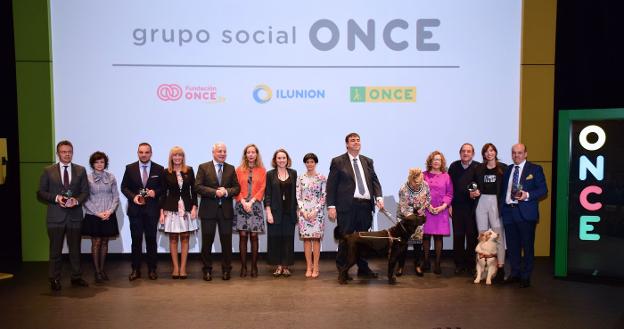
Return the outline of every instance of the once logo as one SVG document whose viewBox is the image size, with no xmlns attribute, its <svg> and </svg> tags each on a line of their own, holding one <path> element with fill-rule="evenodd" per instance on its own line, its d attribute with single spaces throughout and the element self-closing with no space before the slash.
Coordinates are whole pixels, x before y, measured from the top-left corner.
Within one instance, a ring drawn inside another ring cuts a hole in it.
<svg viewBox="0 0 624 329">
<path fill-rule="evenodd" d="M 386 87 L 350 87 L 350 101 L 357 103 L 361 102 L 392 103 L 412 102 L 416 102 L 416 87 L 397 87 L 390 86 Z"/>
<path fill-rule="evenodd" d="M 258 103 L 263 104 L 271 100 L 272 96 L 272 91 L 270 87 L 266 85 L 262 84 L 255 86 L 253 93 L 253 96 L 254 100 Z"/>
<path fill-rule="evenodd" d="M 175 84 L 162 84 L 158 86 L 157 91 L 157 97 L 164 101 L 175 101 L 179 100 L 182 96 L 183 92 L 182 93 L 182 89 L 179 85 Z"/>
</svg>

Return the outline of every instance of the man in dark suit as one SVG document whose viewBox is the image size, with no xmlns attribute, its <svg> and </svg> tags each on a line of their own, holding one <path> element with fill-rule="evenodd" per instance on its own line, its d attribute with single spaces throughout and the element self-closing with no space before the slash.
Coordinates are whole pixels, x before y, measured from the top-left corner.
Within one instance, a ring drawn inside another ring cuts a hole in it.
<svg viewBox="0 0 624 329">
<path fill-rule="evenodd" d="M 49 261 L 49 278 L 52 291 L 57 291 L 61 289 L 60 279 L 61 275 L 63 242 L 66 236 L 72 270 L 71 279 L 71 285 L 87 287 L 88 283 L 81 278 L 80 258 L 81 230 L 83 215 L 82 205 L 90 195 L 85 167 L 72 163 L 73 153 L 73 145 L 65 139 L 57 144 L 56 149 L 59 162 L 45 168 L 40 178 L 39 189 L 37 193 L 38 198 L 47 204 L 47 229 L 50 242 Z"/>
<path fill-rule="evenodd" d="M 366 231 L 370 229 L 372 224 L 372 216 L 376 204 L 380 209 L 384 208 L 382 191 L 380 183 L 374 169 L 373 160 L 360 154 L 361 145 L 358 133 L 349 133 L 345 139 L 347 152 L 332 159 L 327 182 L 327 194 L 328 216 L 331 220 L 337 219 L 339 228 L 344 235 L 358 231 Z M 370 269 L 365 259 L 359 258 L 357 262 L 358 266 L 358 276 L 363 277 L 376 278 L 377 274 Z M 345 242 L 340 241 L 336 261 L 338 269 L 342 268 L 346 263 L 347 259 Z"/>
<path fill-rule="evenodd" d="M 229 280 L 231 276 L 232 240 L 233 197 L 239 194 L 240 188 L 234 166 L 226 163 L 227 151 L 226 145 L 222 143 L 217 143 L 212 147 L 213 160 L 202 164 L 199 166 L 195 182 L 195 190 L 201 197 L 199 216 L 201 220 L 202 241 L 201 256 L 203 264 L 203 280 L 212 281 L 212 250 L 217 224 L 222 248 L 222 280 Z"/>
<path fill-rule="evenodd" d="M 499 201 L 506 237 L 508 258 L 511 266 L 511 275 L 505 282 L 510 283 L 520 282 L 520 287 L 529 287 L 531 273 L 533 269 L 535 231 L 539 216 L 538 202 L 547 194 L 547 188 L 542 166 L 526 161 L 527 153 L 525 144 L 515 144 L 512 148 L 512 156 L 513 164 L 508 167 L 503 176 Z"/>
<path fill-rule="evenodd" d="M 165 169 L 160 165 L 151 161 L 152 151 L 151 145 L 147 143 L 141 143 L 138 147 L 138 161 L 127 165 L 121 184 L 121 190 L 128 200 L 128 206 L 127 213 L 130 220 L 130 227 L 132 242 L 132 270 L 128 280 L 133 281 L 141 277 L 142 240 L 144 235 L 147 255 L 148 278 L 155 281 L 158 277 L 156 270 L 157 266 L 157 228 L 160 212 L 158 199 L 162 191 L 161 181 Z"/>
<path fill-rule="evenodd" d="M 453 232 L 453 252 L 455 264 L 455 274 L 460 275 L 467 271 L 474 272 L 475 266 L 475 250 L 478 236 L 475 215 L 475 200 L 469 196 L 468 185 L 473 181 L 474 169 L 480 162 L 473 160 L 474 152 L 473 144 L 465 143 L 459 149 L 460 160 L 455 161 L 449 166 L 448 173 L 451 178 L 453 185 L 453 196 L 451 212 Z"/>
</svg>

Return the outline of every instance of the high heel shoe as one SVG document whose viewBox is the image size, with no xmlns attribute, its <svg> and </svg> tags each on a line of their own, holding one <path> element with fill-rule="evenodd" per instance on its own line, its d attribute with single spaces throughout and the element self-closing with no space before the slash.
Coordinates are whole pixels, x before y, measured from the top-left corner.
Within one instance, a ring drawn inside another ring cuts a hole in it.
<svg viewBox="0 0 624 329">
<path fill-rule="evenodd" d="M 95 282 L 98 283 L 103 283 L 104 281 L 103 277 L 102 276 L 101 272 L 95 272 Z"/>
<path fill-rule="evenodd" d="M 424 276 L 424 273 L 420 266 L 416 266 L 415 269 L 416 276 L 420 277 Z"/>
<path fill-rule="evenodd" d="M 320 273 L 319 274 L 319 269 L 315 267 L 312 272 L 311 277 L 314 278 L 314 279 L 319 277 Z"/>
<path fill-rule="evenodd" d="M 395 275 L 398 277 L 402 276 L 404 271 L 404 267 L 401 266 L 397 268 Z"/>
<path fill-rule="evenodd" d="M 282 275 L 283 274 L 283 270 L 282 267 L 278 267 L 273 273 L 274 278 L 275 277 L 278 277 Z"/>
<path fill-rule="evenodd" d="M 251 276 L 252 278 L 256 278 L 258 275 L 258 269 L 257 265 L 252 265 L 251 272 Z"/>
<path fill-rule="evenodd" d="M 308 278 L 312 277 L 312 269 L 308 268 L 307 268 L 305 273 L 305 277 Z"/>
<path fill-rule="evenodd" d="M 285 277 L 287 277 L 291 276 L 291 273 L 289 269 L 288 268 L 284 268 L 282 271 L 282 275 Z"/>
<path fill-rule="evenodd" d="M 438 263 L 437 261 L 434 265 L 433 273 L 439 275 L 441 274 L 441 269 L 439 261 Z"/>
<path fill-rule="evenodd" d="M 240 272 L 240 277 L 243 278 L 247 276 L 247 266 L 245 265 L 246 266 L 242 266 Z"/>
</svg>

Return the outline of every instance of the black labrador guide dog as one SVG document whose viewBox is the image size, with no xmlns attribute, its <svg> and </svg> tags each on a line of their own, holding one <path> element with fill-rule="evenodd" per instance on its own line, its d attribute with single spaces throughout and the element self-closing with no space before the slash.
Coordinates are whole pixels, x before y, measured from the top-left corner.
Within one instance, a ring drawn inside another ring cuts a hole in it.
<svg viewBox="0 0 624 329">
<path fill-rule="evenodd" d="M 359 232 L 343 235 L 338 225 L 334 230 L 334 236 L 340 243 L 344 242 L 347 252 L 347 262 L 339 271 L 338 280 L 340 284 L 347 284 L 348 280 L 348 271 L 356 262 L 360 256 L 375 255 L 388 255 L 388 284 L 396 284 L 395 268 L 401 255 L 407 250 L 406 245 L 418 226 L 425 222 L 425 216 L 420 216 L 413 214 L 405 217 L 400 221 L 390 228 L 381 231 Z"/>
</svg>

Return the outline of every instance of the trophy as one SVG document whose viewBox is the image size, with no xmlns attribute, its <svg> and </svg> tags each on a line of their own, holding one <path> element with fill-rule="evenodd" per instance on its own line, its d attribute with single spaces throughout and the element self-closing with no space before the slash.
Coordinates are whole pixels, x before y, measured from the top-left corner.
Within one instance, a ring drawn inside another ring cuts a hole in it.
<svg viewBox="0 0 624 329">
<path fill-rule="evenodd" d="M 470 192 L 476 192 L 474 191 L 478 190 L 478 186 L 476 182 L 475 183 L 474 181 L 469 184 L 468 183 L 467 190 Z"/>
<path fill-rule="evenodd" d="M 145 198 L 147 197 L 148 193 L 147 189 L 145 188 L 141 188 L 139 191 L 138 198 L 137 200 L 139 205 L 144 205 L 146 202 Z"/>
<path fill-rule="evenodd" d="M 73 197 L 73 193 L 70 188 L 62 191 L 60 203 L 64 205 L 64 206 L 68 208 L 72 207 L 76 205 L 76 201 Z"/>
<path fill-rule="evenodd" d="M 518 184 L 520 183 L 516 184 L 513 184 L 511 190 L 511 194 L 513 198 L 517 200 L 521 198 L 522 196 L 523 188 L 522 184 Z"/>
</svg>

